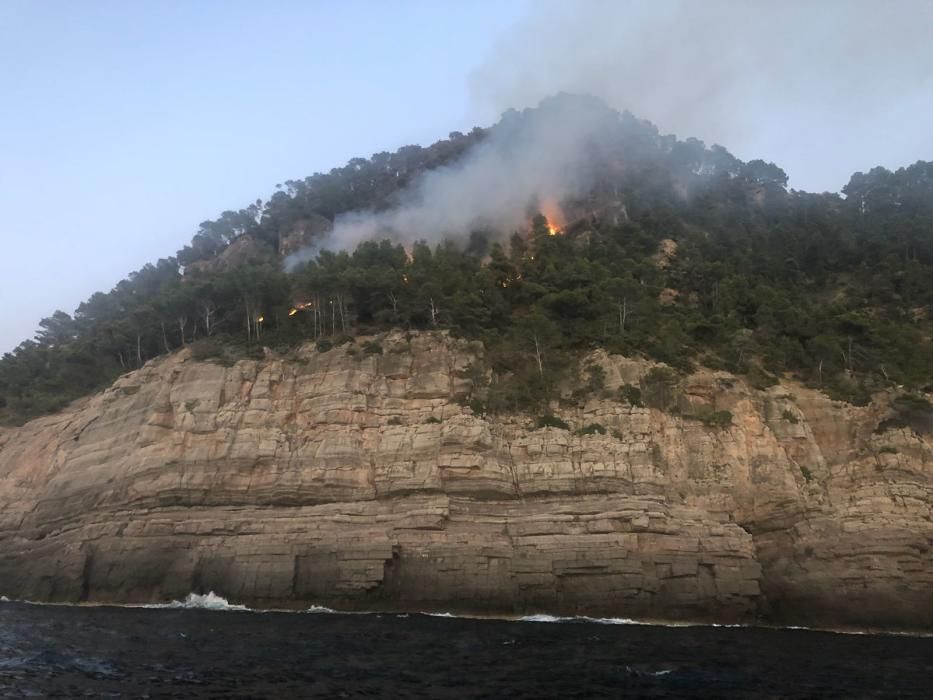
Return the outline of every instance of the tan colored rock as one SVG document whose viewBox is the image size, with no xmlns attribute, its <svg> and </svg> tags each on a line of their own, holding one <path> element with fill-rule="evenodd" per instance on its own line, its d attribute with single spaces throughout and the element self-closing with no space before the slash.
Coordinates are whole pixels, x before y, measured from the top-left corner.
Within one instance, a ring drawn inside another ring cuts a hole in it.
<svg viewBox="0 0 933 700">
<path fill-rule="evenodd" d="M 550 428 L 532 431 L 527 417 L 478 418 L 458 401 L 471 391 L 465 370 L 480 348 L 435 332 L 382 338 L 385 355 L 349 355 L 345 346 L 322 353 L 305 346 L 293 363 L 272 357 L 228 367 L 192 361 L 186 351 L 149 363 L 103 392 L 17 429 L 0 429 L 0 594 L 15 598 L 63 601 L 153 602 L 209 590 L 251 605 L 288 607 L 316 603 L 350 608 L 445 609 L 492 613 L 540 611 L 635 617 L 933 629 L 933 444 L 907 429 L 874 432 L 887 410 L 883 397 L 866 408 L 843 405 L 791 382 L 757 392 L 732 375 L 702 370 L 681 382 L 683 414 L 702 408 L 732 412 L 732 426 L 716 430 L 690 419 L 594 397 L 578 408 L 558 411 L 575 428 L 599 422 L 608 433 L 586 435 Z M 605 368 L 607 389 L 638 383 L 653 363 L 598 352 L 588 359 Z"/>
</svg>

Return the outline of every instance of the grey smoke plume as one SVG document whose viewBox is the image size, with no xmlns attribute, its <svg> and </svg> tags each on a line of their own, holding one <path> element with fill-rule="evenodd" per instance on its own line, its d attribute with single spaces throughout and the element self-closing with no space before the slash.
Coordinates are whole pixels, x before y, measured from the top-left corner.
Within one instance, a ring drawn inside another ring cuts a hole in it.
<svg viewBox="0 0 933 700">
<path fill-rule="evenodd" d="M 359 242 L 376 238 L 388 238 L 407 244 L 420 240 L 435 243 L 445 239 L 462 241 L 474 230 L 493 230 L 505 235 L 526 224 L 530 214 L 558 205 L 561 200 L 583 193 L 589 184 L 590 162 L 608 120 L 614 118 L 601 101 L 582 96 L 547 101 L 547 106 L 520 120 L 517 112 L 506 113 L 485 138 L 452 165 L 429 171 L 404 192 L 399 206 L 384 212 L 354 212 L 337 217 L 332 234 L 316 246 L 299 251 L 285 260 L 287 270 L 312 258 L 322 249 L 353 249 Z"/>
<path fill-rule="evenodd" d="M 658 125 L 661 131 L 724 145 L 744 159 L 765 158 L 785 167 L 794 188 L 839 190 L 851 173 L 881 163 L 893 168 L 933 155 L 933 134 L 924 115 L 933 114 L 933 6 L 929 0 L 787 0 L 780 2 L 757 0 L 538 0 L 530 5 L 530 14 L 500 37 L 492 53 L 472 76 L 471 93 L 487 119 L 508 107 L 523 108 L 559 91 L 591 94 Z"/>
<path fill-rule="evenodd" d="M 893 167 L 933 156 L 933 133 L 923 115 L 933 114 L 933 5 L 930 0 L 898 0 L 888 3 L 864 0 L 789 0 L 779 3 L 760 0 L 539 0 L 529 4 L 530 14 L 500 38 L 490 56 L 475 70 L 470 86 L 479 121 L 490 121 L 507 109 L 531 107 L 559 92 L 596 96 L 615 109 L 655 122 L 662 132 L 722 144 L 743 158 L 773 160 L 788 172 L 792 187 L 820 191 L 841 189 L 852 173 L 881 163 Z M 403 194 L 400 206 L 386 213 L 358 212 L 338 217 L 332 235 L 317 247 L 300 251 L 286 261 L 289 267 L 315 256 L 320 248 L 351 249 L 362 240 L 387 237 L 406 243 L 418 240 L 464 239 L 472 229 L 491 228 L 506 232 L 525 223 L 533 202 L 556 201 L 581 193 L 586 187 L 589 150 L 603 125 L 604 111 L 582 108 L 578 100 L 575 108 L 548 112 L 532 122 L 506 119 L 455 165 L 430 172 Z"/>
</svg>

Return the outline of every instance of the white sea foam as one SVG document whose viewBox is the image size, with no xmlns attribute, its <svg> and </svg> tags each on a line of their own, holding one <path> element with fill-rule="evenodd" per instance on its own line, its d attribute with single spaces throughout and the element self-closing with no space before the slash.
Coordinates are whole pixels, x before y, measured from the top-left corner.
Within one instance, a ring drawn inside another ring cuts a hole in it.
<svg viewBox="0 0 933 700">
<path fill-rule="evenodd" d="M 0 602 L 9 602 L 9 598 L 8 598 L 5 596 L 0 596 Z"/>
<path fill-rule="evenodd" d="M 189 593 L 187 597 L 182 601 L 176 600 L 169 603 L 157 604 L 150 604 L 139 606 L 144 608 L 165 609 L 203 609 L 219 611 L 250 611 L 250 608 L 243 605 L 232 604 L 226 599 L 211 591 L 206 594 Z"/>
<path fill-rule="evenodd" d="M 337 613 L 338 611 L 324 606 L 312 605 L 304 611 L 310 613 L 320 614 L 329 613 Z"/>
<path fill-rule="evenodd" d="M 547 614 L 534 614 L 521 617 L 517 621 L 524 622 L 557 623 L 582 622 L 600 624 L 624 625 L 639 624 L 645 624 L 638 621 L 626 618 L 596 618 L 585 616 L 564 617 Z"/>
<path fill-rule="evenodd" d="M 422 613 L 428 616 L 446 618 L 451 618 L 458 617 L 449 612 L 445 612 L 443 613 Z"/>
</svg>

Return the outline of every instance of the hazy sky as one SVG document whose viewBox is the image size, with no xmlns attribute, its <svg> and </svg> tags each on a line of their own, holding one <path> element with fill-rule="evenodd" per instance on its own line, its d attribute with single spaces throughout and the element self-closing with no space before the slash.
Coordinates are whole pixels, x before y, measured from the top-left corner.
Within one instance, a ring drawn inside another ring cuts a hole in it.
<svg viewBox="0 0 933 700">
<path fill-rule="evenodd" d="M 85 1 L 0 0 L 0 353 L 32 335 L 38 320 L 58 308 L 70 312 L 94 291 L 106 291 L 133 269 L 174 253 L 191 238 L 199 222 L 269 195 L 277 183 L 410 143 L 427 144 L 453 131 L 491 122 L 505 106 L 526 107 L 554 90 L 588 91 L 656 122 L 663 131 L 720 142 L 742 158 L 763 157 L 785 167 L 795 188 L 838 191 L 852 172 L 881 163 L 890 168 L 933 157 L 933 79 L 933 1 L 890 3 L 829 0 L 807 3 L 700 2 L 636 3 L 625 0 L 356 1 L 333 2 Z"/>
</svg>

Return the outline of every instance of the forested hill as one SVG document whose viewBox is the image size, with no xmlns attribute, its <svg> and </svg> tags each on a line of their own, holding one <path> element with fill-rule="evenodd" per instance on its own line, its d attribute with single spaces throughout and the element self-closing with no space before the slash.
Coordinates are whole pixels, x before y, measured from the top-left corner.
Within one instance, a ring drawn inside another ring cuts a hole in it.
<svg viewBox="0 0 933 700">
<path fill-rule="evenodd" d="M 910 392 L 933 391 L 933 162 L 920 162 L 892 173 L 881 167 L 853 175 L 841 195 L 790 191 L 781 168 L 761 161 L 741 162 L 722 147 L 660 134 L 652 124 L 613 111 L 589 98 L 558 96 L 534 109 L 509 113 L 494 127 L 458 134 L 425 148 L 414 146 L 351 161 L 344 167 L 279 186 L 270 198 L 202 224 L 189 246 L 130 275 L 109 292 L 94 294 L 71 315 L 61 312 L 41 321 L 37 335 L 0 359 L 0 423 L 17 423 L 54 410 L 155 357 L 191 344 L 197 356 L 224 362 L 316 339 L 321 348 L 392 328 L 440 328 L 485 342 L 492 381 L 475 411 L 539 410 L 577 381 L 581 391 L 599 390 L 600 378 L 578 366 L 582 351 L 596 347 L 658 359 L 685 373 L 696 363 L 747 375 L 760 387 L 783 375 L 795 377 L 842 400 L 864 403 L 873 391 L 899 386 Z M 427 172 L 456 165 L 480 144 L 573 101 L 602 114 L 594 139 L 586 190 L 560 202 L 562 230 L 536 213 L 541 201 L 528 202 L 527 224 L 510 231 L 486 226 L 452 242 L 406 248 L 387 240 L 364 242 L 353 251 L 325 252 L 287 274 L 281 257 L 299 247 L 323 242 L 333 220 L 345 212 L 392 210 L 404 190 Z M 351 352 L 381 352 L 376 339 Z"/>
</svg>

